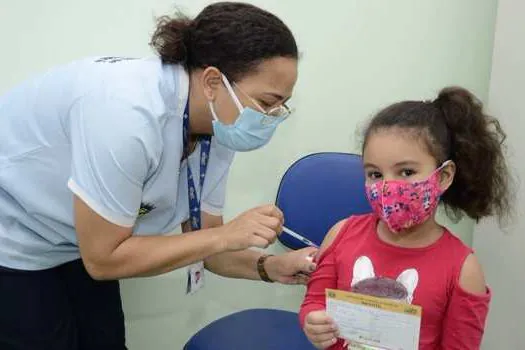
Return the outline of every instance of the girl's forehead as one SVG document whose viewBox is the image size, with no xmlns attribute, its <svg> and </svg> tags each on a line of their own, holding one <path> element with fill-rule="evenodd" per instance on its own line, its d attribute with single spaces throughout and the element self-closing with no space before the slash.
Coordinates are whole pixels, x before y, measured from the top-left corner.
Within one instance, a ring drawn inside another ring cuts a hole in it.
<svg viewBox="0 0 525 350">
<path fill-rule="evenodd" d="M 428 162 L 432 164 L 435 162 L 434 158 L 430 153 L 427 146 L 424 133 L 413 132 L 390 127 L 389 129 L 381 129 L 373 132 L 369 135 L 364 149 L 363 156 L 365 163 L 370 163 L 381 167 L 392 166 L 399 163 L 408 162 L 424 164 Z"/>
</svg>

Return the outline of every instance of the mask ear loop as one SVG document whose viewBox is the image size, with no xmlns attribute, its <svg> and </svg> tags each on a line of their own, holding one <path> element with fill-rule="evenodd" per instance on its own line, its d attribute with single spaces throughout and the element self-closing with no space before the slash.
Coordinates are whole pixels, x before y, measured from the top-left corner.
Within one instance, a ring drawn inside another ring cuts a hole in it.
<svg viewBox="0 0 525 350">
<path fill-rule="evenodd" d="M 440 171 L 441 170 L 453 161 L 449 160 L 447 160 L 441 164 L 436 170 L 436 171 Z"/>
<path fill-rule="evenodd" d="M 244 109 L 244 108 L 241 103 L 234 91 L 232 86 L 229 81 L 224 74 L 222 74 L 222 78 L 223 82 L 227 89 L 230 95 L 237 107 L 241 114 Z"/>
<path fill-rule="evenodd" d="M 209 104 L 209 106 L 212 116 L 215 121 L 220 121 L 215 111 L 215 109 L 213 103 L 211 101 L 207 104 Z"/>
<path fill-rule="evenodd" d="M 446 160 L 446 161 L 442 163 L 439 167 L 435 169 L 429 177 L 429 178 L 436 175 L 436 173 L 437 173 L 444 169 L 447 165 L 451 163 L 451 160 Z"/>
<path fill-rule="evenodd" d="M 453 161 L 449 160 L 447 160 L 441 164 L 433 173 L 433 175 L 434 175 L 442 170 Z"/>
</svg>

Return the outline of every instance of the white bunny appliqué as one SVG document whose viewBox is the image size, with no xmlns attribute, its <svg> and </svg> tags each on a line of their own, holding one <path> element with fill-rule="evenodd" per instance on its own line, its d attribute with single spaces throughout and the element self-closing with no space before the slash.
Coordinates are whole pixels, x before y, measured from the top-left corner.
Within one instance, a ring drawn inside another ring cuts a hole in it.
<svg viewBox="0 0 525 350">
<path fill-rule="evenodd" d="M 361 256 L 355 262 L 353 270 L 353 278 L 351 284 L 351 288 L 353 292 L 372 296 L 397 300 L 411 304 L 413 300 L 415 291 L 419 281 L 419 275 L 416 269 L 411 268 L 404 271 L 398 276 L 396 280 L 384 277 L 376 277 L 372 261 L 367 256 Z"/>
</svg>

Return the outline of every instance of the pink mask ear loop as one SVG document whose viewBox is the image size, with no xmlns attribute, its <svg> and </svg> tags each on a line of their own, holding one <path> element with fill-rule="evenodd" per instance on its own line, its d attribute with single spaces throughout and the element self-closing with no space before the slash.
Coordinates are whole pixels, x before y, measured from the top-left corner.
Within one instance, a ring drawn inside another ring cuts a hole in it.
<svg viewBox="0 0 525 350">
<path fill-rule="evenodd" d="M 447 160 L 444 162 L 436 169 L 434 171 L 431 175 L 432 176 L 444 169 L 446 166 L 452 162 L 451 160 Z"/>
<path fill-rule="evenodd" d="M 442 164 L 435 170 L 434 171 L 431 176 L 434 175 L 442 170 L 453 161 L 449 160 L 451 159 L 444 161 L 443 164 Z M 443 193 L 443 189 L 442 191 L 441 186 L 440 184 L 440 189 L 439 189 L 441 193 Z M 441 184 L 441 181 L 440 182 Z"/>
<path fill-rule="evenodd" d="M 441 164 L 435 171 L 436 172 L 440 171 L 445 167 L 452 162 L 451 160 L 447 160 Z"/>
</svg>

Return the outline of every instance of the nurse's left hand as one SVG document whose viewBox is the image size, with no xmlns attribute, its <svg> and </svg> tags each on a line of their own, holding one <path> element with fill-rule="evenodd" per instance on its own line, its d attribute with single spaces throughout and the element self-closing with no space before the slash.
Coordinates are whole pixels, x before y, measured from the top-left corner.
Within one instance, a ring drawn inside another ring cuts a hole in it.
<svg viewBox="0 0 525 350">
<path fill-rule="evenodd" d="M 277 256 L 268 257 L 264 266 L 269 278 L 276 282 L 279 282 L 285 284 L 306 284 L 309 278 L 309 274 L 316 270 L 316 265 L 313 261 L 314 256 L 317 254 L 318 249 L 311 247 L 306 248 L 290 252 Z"/>
</svg>

